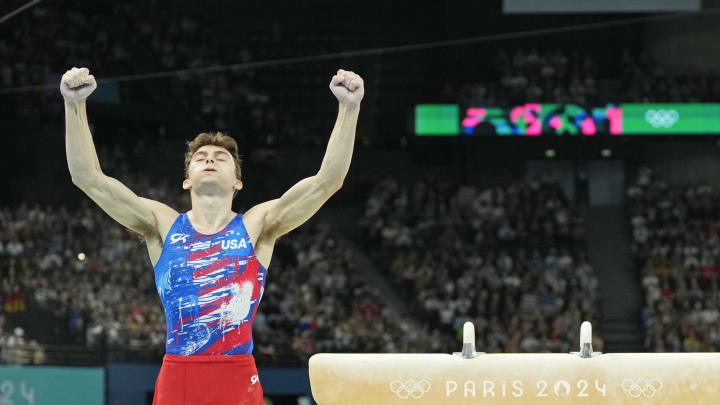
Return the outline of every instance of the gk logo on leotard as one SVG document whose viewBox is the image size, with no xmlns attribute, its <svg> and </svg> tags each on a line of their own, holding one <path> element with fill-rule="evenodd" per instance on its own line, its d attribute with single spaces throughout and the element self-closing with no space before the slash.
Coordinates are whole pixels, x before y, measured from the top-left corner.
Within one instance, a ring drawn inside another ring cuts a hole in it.
<svg viewBox="0 0 720 405">
<path fill-rule="evenodd" d="M 423 397 L 423 395 L 429 391 L 431 386 L 430 382 L 426 380 L 421 380 L 417 381 L 411 380 L 402 381 L 398 380 L 393 380 L 390 384 L 390 390 L 400 398 L 405 399 L 411 397 L 415 399 L 419 399 Z"/>
<path fill-rule="evenodd" d="M 259 380 L 259 379 L 258 375 L 252 375 L 250 381 L 251 379 L 251 385 L 252 385 L 256 384 Z"/>
<path fill-rule="evenodd" d="M 186 234 L 179 234 L 175 233 L 170 236 L 171 242 L 171 244 L 173 244 L 179 241 L 181 241 L 184 243 L 186 243 L 187 237 L 188 239 L 190 235 Z"/>
</svg>

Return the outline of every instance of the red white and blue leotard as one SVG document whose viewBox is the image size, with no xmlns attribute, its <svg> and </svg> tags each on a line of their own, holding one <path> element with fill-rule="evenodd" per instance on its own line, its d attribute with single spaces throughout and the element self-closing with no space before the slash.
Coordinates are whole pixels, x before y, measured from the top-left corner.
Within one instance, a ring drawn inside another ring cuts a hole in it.
<svg viewBox="0 0 720 405">
<path fill-rule="evenodd" d="M 156 286 L 165 311 L 167 326 L 166 353 L 170 355 L 196 356 L 201 355 L 228 355 L 251 354 L 253 349 L 252 324 L 263 293 L 267 271 L 258 261 L 249 236 L 242 220 L 242 215 L 238 214 L 222 231 L 212 235 L 205 235 L 195 231 L 186 213 L 178 216 L 165 239 L 161 255 L 154 268 Z"/>
</svg>

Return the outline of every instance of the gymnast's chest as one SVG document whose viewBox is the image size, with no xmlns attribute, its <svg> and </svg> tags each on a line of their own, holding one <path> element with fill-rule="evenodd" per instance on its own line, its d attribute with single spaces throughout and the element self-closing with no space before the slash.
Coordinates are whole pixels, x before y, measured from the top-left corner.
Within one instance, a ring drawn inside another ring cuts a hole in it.
<svg viewBox="0 0 720 405">
<path fill-rule="evenodd" d="M 203 240 L 189 241 L 181 244 L 171 245 L 166 266 L 163 266 L 163 273 L 158 281 L 158 291 L 161 295 L 165 292 L 179 289 L 186 290 L 191 289 L 200 294 L 221 289 L 229 284 L 258 283 L 258 271 L 255 266 L 256 260 L 248 237 L 235 237 L 227 236 Z"/>
</svg>

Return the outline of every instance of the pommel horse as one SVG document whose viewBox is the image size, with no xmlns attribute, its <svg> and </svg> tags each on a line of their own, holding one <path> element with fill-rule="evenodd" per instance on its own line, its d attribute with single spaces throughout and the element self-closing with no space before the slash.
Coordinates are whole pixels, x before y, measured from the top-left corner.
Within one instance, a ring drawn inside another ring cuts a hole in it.
<svg viewBox="0 0 720 405">
<path fill-rule="evenodd" d="M 592 350 L 592 326 L 588 321 L 581 324 L 580 351 L 567 354 L 488 354 L 475 352 L 475 336 L 473 324 L 468 321 L 464 326 L 462 352 L 452 354 L 316 354 L 309 359 L 309 372 L 312 392 L 317 405 L 372 405 L 479 404 L 556 405 L 561 404 L 612 405 L 720 405 L 720 353 L 628 353 L 602 354 Z"/>
</svg>

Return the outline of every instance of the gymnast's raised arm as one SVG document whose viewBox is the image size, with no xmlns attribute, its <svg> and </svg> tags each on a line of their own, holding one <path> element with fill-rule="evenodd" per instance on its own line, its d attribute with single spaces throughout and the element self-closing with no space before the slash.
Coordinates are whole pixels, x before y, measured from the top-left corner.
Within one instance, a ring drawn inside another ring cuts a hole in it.
<svg viewBox="0 0 720 405">
<path fill-rule="evenodd" d="M 72 68 L 63 75 L 60 86 L 61 93 L 64 99 L 66 126 L 66 150 L 68 165 L 73 184 L 77 186 L 105 211 L 109 215 L 124 226 L 147 237 L 158 233 L 158 222 L 154 210 L 161 209 L 164 204 L 141 198 L 117 180 L 106 175 L 102 172 L 88 124 L 86 110 L 86 99 L 97 87 L 96 81 L 87 68 Z"/>
<path fill-rule="evenodd" d="M 262 203 L 250 209 L 246 215 L 252 218 L 258 218 L 262 224 L 261 241 L 271 242 L 307 221 L 342 185 L 349 168 L 352 155 L 361 101 L 364 95 L 364 82 L 360 76 L 350 71 L 340 70 L 331 78 L 330 89 L 340 103 L 337 119 L 329 140 L 323 160 L 319 170 L 315 175 L 302 180 L 285 192 L 280 198 Z"/>
</svg>

